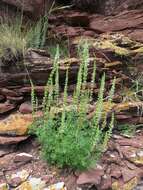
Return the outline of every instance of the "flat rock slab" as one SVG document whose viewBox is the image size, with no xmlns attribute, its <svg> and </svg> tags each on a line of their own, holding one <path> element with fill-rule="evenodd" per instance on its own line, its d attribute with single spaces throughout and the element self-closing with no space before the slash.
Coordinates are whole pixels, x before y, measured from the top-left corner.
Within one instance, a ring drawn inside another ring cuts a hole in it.
<svg viewBox="0 0 143 190">
<path fill-rule="evenodd" d="M 28 136 L 24 136 L 14 137 L 4 136 L 0 136 L 0 145 L 6 145 L 17 144 L 28 139 Z"/>
<path fill-rule="evenodd" d="M 55 16 L 56 17 L 50 16 L 49 20 L 54 26 L 54 22 L 56 27 L 53 27 L 52 30 L 55 34 L 61 37 L 65 37 L 69 39 L 73 38 L 77 36 L 91 36 L 96 37 L 103 33 L 112 32 L 119 32 L 128 36 L 131 38 L 140 42 L 143 42 L 142 32 L 143 32 L 142 26 L 143 22 L 143 13 L 141 9 L 128 9 L 124 11 L 123 10 L 125 9 L 121 9 L 121 11 L 116 13 L 115 15 L 107 16 L 99 14 L 92 14 L 84 12 L 85 13 L 74 10 L 68 10 L 62 11 L 62 13 L 58 12 L 57 17 Z M 143 7 L 143 0 L 141 3 Z"/>
<path fill-rule="evenodd" d="M 121 33 L 128 34 L 128 36 L 135 40 L 142 42 L 143 42 L 143 38 L 141 35 L 141 34 L 143 31 L 142 27 L 141 27 L 143 24 L 143 13 L 142 11 L 134 10 L 132 11 L 130 11 L 124 12 L 118 15 L 109 17 L 101 18 L 92 16 L 94 17 L 92 18 L 91 16 L 90 29 L 95 31 L 95 32 L 99 31 L 99 33 L 114 32 L 120 32 L 121 30 Z"/>
</svg>

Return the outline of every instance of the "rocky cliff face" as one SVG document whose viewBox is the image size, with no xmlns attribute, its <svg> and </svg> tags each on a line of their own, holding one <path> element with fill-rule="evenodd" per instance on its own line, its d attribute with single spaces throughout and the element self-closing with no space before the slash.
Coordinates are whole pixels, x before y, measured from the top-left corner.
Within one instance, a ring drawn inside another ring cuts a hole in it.
<svg viewBox="0 0 143 190">
<path fill-rule="evenodd" d="M 98 13 L 106 15 L 114 15 L 126 10 L 141 9 L 143 6 L 143 1 L 141 0 L 109 0 L 74 0 L 72 1 L 75 6 L 76 7 L 82 10 L 90 11 L 96 13 Z"/>
<path fill-rule="evenodd" d="M 8 10 L 14 9 L 15 10 L 17 9 L 23 11 L 24 13 L 28 13 L 33 16 L 34 19 L 36 19 L 40 17 L 40 15 L 44 13 L 45 9 L 49 9 L 47 8 L 50 7 L 52 2 L 51 0 L 21 0 L 23 1 L 19 0 L 1 0 L 0 4 L 2 4 L 6 7 L 8 7 Z"/>
<path fill-rule="evenodd" d="M 68 1 L 62 0 L 63 1 L 56 0 L 57 3 L 69 4 L 73 4 L 75 7 L 85 11 L 93 12 L 94 13 L 98 13 L 106 15 L 114 15 L 118 13 L 126 10 L 141 9 L 143 6 L 143 0 L 100 0 L 71 0 L 67 2 Z M 31 12 L 34 17 L 38 17 L 40 14 L 44 13 L 44 10 L 49 8 L 52 5 L 53 1 L 54 0 L 25 0 L 21 1 L 17 0 L 1 0 L 0 4 L 4 3 L 6 7 L 6 5 L 17 8 L 21 9 L 25 12 Z"/>
</svg>

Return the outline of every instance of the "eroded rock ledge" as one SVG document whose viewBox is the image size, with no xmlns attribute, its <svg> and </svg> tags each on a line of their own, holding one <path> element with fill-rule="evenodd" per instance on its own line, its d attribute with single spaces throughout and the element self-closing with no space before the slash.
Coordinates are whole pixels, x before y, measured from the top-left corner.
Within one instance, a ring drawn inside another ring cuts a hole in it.
<svg viewBox="0 0 143 190">
<path fill-rule="evenodd" d="M 84 37 L 90 45 L 89 46 L 90 55 L 91 55 L 89 62 L 89 79 L 93 69 L 93 64 L 96 59 L 97 71 L 97 85 L 95 86 L 94 93 L 97 94 L 98 92 L 99 83 L 98 78 L 100 78 L 104 71 L 106 74 L 106 88 L 109 88 L 111 84 L 114 77 L 116 77 L 117 92 L 115 102 L 122 102 L 123 98 L 118 90 L 129 88 L 133 85 L 133 80 L 138 76 L 142 76 L 142 68 L 143 44 L 133 41 L 126 37 L 120 34 L 114 34 L 110 35 L 102 35 L 100 38 Z M 31 91 L 31 87 L 30 80 L 32 80 L 34 85 L 35 90 L 38 96 L 42 97 L 48 77 L 53 67 L 53 61 L 45 51 L 41 50 L 32 50 L 28 50 L 28 51 L 24 61 L 22 59 L 17 61 L 11 59 L 8 61 L 1 60 L 0 90 L 0 114 L 6 113 L 18 107 L 24 102 L 30 100 Z M 69 91 L 73 91 L 76 80 L 78 70 L 80 62 L 80 58 L 76 58 L 76 48 L 79 43 L 81 43 L 81 38 L 78 37 L 71 40 L 70 45 L 71 58 L 67 58 L 60 61 L 59 74 L 60 72 L 60 87 L 62 92 L 63 84 L 65 77 L 66 70 L 68 67 L 70 71 L 69 78 Z"/>
<path fill-rule="evenodd" d="M 143 1 L 141 0 L 105 0 L 101 2 L 97 3 L 99 1 L 93 0 L 79 0 L 75 2 L 71 0 L 70 3 L 71 5 L 73 3 L 75 6 L 69 9 L 60 11 L 58 9 L 57 13 L 50 17 L 51 23 L 55 31 L 55 34 L 61 37 L 61 33 L 69 37 L 68 38 L 82 34 L 95 36 L 101 33 L 108 32 L 114 32 L 112 31 L 121 32 L 127 35 L 133 39 L 138 41 L 143 42 L 142 31 L 143 33 L 143 11 L 142 13 Z M 31 16 L 33 16 L 33 19 L 38 19 L 40 15 L 50 8 L 53 1 L 51 0 L 23 0 L 23 4 L 19 1 L 15 0 L 2 0 L 0 3 L 0 16 L 4 17 L 11 18 L 12 12 L 14 13 L 17 8 L 23 10 L 24 14 L 27 13 Z M 56 1 L 62 3 L 60 6 L 67 5 L 67 1 Z M 77 11 L 75 7 L 79 7 L 83 9 L 78 11 Z M 80 12 L 83 10 L 88 11 L 84 13 Z M 93 9 L 91 14 L 89 9 Z M 6 11 L 9 6 L 8 12 Z"/>
</svg>

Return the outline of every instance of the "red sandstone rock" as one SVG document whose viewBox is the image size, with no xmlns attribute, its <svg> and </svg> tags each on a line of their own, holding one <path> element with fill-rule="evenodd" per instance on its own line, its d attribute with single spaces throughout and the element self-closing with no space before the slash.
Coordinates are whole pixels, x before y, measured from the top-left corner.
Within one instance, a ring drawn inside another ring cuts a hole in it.
<svg viewBox="0 0 143 190">
<path fill-rule="evenodd" d="M 8 147 L 10 146 L 0 146 L 0 158 L 4 157 L 4 156 L 14 152 L 15 148 L 14 150 L 15 146 L 16 145 L 11 145 L 13 146 Z"/>
<path fill-rule="evenodd" d="M 122 146 L 131 146 L 135 148 L 142 148 L 143 146 L 143 141 L 139 141 L 135 139 L 134 140 L 132 139 L 124 139 L 120 140 L 121 139 L 115 141 L 120 144 Z"/>
<path fill-rule="evenodd" d="M 137 173 L 134 169 L 134 171 L 129 169 L 124 166 L 125 167 L 121 168 L 123 178 L 124 182 L 125 183 L 129 181 L 135 177 L 137 177 L 138 174 Z"/>
<path fill-rule="evenodd" d="M 118 153 L 118 152 L 107 151 L 103 156 L 103 159 L 102 157 L 103 162 L 107 164 L 116 163 L 117 164 L 121 162 L 121 159 Z"/>
<path fill-rule="evenodd" d="M 22 102 L 23 101 L 23 97 L 22 96 L 16 97 L 8 96 L 6 97 L 8 101 L 12 104 L 18 104 Z"/>
<path fill-rule="evenodd" d="M 15 97 L 20 96 L 20 94 L 13 90 L 12 90 L 5 88 L 0 88 L 0 92 L 1 94 L 6 96 Z"/>
<path fill-rule="evenodd" d="M 59 37 L 68 38 L 72 39 L 71 38 L 82 35 L 83 34 L 85 30 L 81 27 L 76 27 L 64 25 L 60 25 L 60 26 L 55 27 L 57 28 L 52 29 L 53 33 L 57 33 L 55 34 Z"/>
<path fill-rule="evenodd" d="M 11 104 L 7 102 L 4 103 L 0 103 L 0 114 L 3 114 L 8 112 L 11 111 L 17 107 L 13 104 Z"/>
<path fill-rule="evenodd" d="M 0 145 L 5 145 L 18 144 L 20 142 L 24 141 L 29 137 L 27 136 L 23 136 L 15 137 L 1 136 L 0 137 Z"/>
<path fill-rule="evenodd" d="M 73 0 L 75 6 L 82 10 L 85 10 L 91 12 L 98 13 L 106 15 L 114 15 L 123 11 L 135 9 L 141 9 L 143 6 L 143 1 L 141 0 L 109 0 L 104 0 L 100 1 L 94 0 Z"/>
<path fill-rule="evenodd" d="M 89 184 L 94 184 L 99 185 L 101 181 L 101 177 L 105 174 L 104 173 L 103 169 L 94 169 L 90 170 L 86 172 L 80 173 L 82 174 L 78 177 L 77 182 L 78 185 Z"/>
<path fill-rule="evenodd" d="M 89 21 L 89 15 L 86 13 L 76 12 L 71 14 L 67 17 L 69 18 L 65 18 L 67 23 L 68 23 L 72 26 L 79 26 L 88 27 L 90 19 Z"/>
<path fill-rule="evenodd" d="M 21 178 L 19 177 L 16 177 L 12 178 L 11 180 L 11 178 L 8 180 L 8 184 L 12 187 L 17 187 L 23 182 Z"/>
<path fill-rule="evenodd" d="M 136 170 L 137 168 L 137 166 L 136 166 L 132 163 L 126 160 L 124 162 L 127 167 L 132 170 Z"/>
<path fill-rule="evenodd" d="M 87 31 L 89 30 L 86 31 L 82 34 L 85 36 L 97 37 L 97 36 L 94 31 L 89 31 L 91 30 Z"/>
<path fill-rule="evenodd" d="M 110 189 L 110 188 L 112 185 L 111 177 L 112 176 L 108 175 L 105 174 L 102 178 L 101 185 L 100 183 L 100 188 L 101 190 L 105 190 Z"/>
<path fill-rule="evenodd" d="M 32 113 L 32 106 L 30 102 L 26 102 L 22 104 L 21 104 L 19 108 L 19 111 L 23 114 L 27 114 Z"/>
<path fill-rule="evenodd" d="M 106 18 L 91 17 L 90 28 L 90 29 L 100 33 L 111 32 L 115 31 L 117 32 L 121 31 L 125 32 L 125 30 L 127 30 L 132 29 L 132 33 L 129 32 L 129 36 L 131 36 L 136 40 L 143 41 L 143 36 L 142 38 L 141 34 L 143 31 L 142 27 L 143 23 L 143 15 L 142 11 L 134 10 L 132 11 L 124 12 L 114 17 L 104 17 Z M 139 38 L 140 35 L 140 40 Z"/>
<path fill-rule="evenodd" d="M 120 177 L 121 177 L 122 174 L 121 173 L 119 165 L 113 163 L 112 165 L 111 163 L 111 177 L 113 177 L 117 179 Z"/>
<path fill-rule="evenodd" d="M 30 86 L 28 87 L 22 87 L 20 90 L 19 88 L 19 92 L 23 94 L 27 93 L 30 94 L 32 90 L 32 87 Z M 45 89 L 45 86 L 34 86 L 34 91 L 39 94 L 43 94 Z"/>
<path fill-rule="evenodd" d="M 32 161 L 33 157 L 32 155 L 25 153 L 19 153 L 21 154 L 17 154 L 14 159 L 14 162 L 28 162 Z"/>
</svg>

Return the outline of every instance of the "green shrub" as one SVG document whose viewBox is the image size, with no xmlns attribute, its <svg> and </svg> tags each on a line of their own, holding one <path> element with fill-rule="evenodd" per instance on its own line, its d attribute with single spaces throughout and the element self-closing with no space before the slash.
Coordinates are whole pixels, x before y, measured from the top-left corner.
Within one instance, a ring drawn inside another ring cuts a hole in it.
<svg viewBox="0 0 143 190">
<path fill-rule="evenodd" d="M 26 40 L 23 33 L 22 34 L 21 25 L 21 19 L 17 18 L 16 18 L 15 22 L 7 23 L 1 23 L 0 26 L 0 34 L 1 38 L 0 43 L 0 57 L 4 56 L 7 50 L 9 49 L 15 57 L 17 54 L 23 52 L 23 48 L 24 50 L 26 46 Z"/>
<path fill-rule="evenodd" d="M 33 24 L 30 24 L 26 23 L 25 26 L 22 26 L 22 20 L 23 20 L 22 16 L 20 17 L 18 17 L 14 20 L 10 22 L 6 23 L 0 23 L 0 34 L 1 38 L 0 43 L 0 57 L 4 57 L 7 51 L 8 50 L 12 51 L 11 52 L 15 57 L 20 54 L 24 54 L 25 50 L 29 48 L 43 48 L 45 44 L 48 27 L 48 17 L 46 14 L 44 17 L 40 18 L 38 22 Z"/>
<path fill-rule="evenodd" d="M 118 124 L 117 127 L 117 131 L 124 136 L 131 137 L 133 137 L 135 135 L 136 131 L 142 129 L 143 128 L 143 124 L 137 124 L 139 125 L 135 124 L 130 124 L 127 123 L 123 124 Z"/>
<path fill-rule="evenodd" d="M 41 143 L 43 156 L 49 163 L 54 164 L 60 167 L 64 167 L 68 166 L 75 169 L 80 169 L 80 170 L 88 168 L 96 164 L 101 155 L 105 150 L 109 139 L 111 135 L 114 122 L 114 115 L 112 115 L 111 123 L 107 126 L 106 118 L 104 118 L 104 122 L 102 121 L 103 111 L 105 80 L 105 73 L 101 80 L 101 84 L 99 92 L 98 99 L 96 105 L 96 110 L 93 118 L 90 120 L 87 119 L 88 106 L 92 100 L 93 89 L 90 90 L 85 88 L 85 84 L 87 81 L 89 58 L 89 53 L 88 46 L 86 43 L 80 52 L 81 61 L 78 75 L 77 79 L 77 83 L 73 97 L 73 102 L 69 110 L 67 101 L 68 77 L 69 74 L 67 69 L 65 84 L 63 102 L 62 107 L 62 111 L 58 114 L 53 112 L 53 106 L 58 107 L 58 99 L 57 94 L 55 97 L 56 88 L 50 88 L 50 90 L 46 89 L 43 103 L 45 112 L 44 116 L 40 121 L 34 122 L 31 131 L 36 134 L 40 143 Z M 58 66 L 59 50 L 57 47 L 57 52 L 55 57 L 54 68 L 48 81 L 48 85 L 56 87 L 58 83 Z M 115 82 L 114 82 L 110 93 L 109 101 L 111 101 L 113 95 Z M 96 83 L 95 82 L 95 73 L 96 65 L 94 68 L 92 79 L 92 84 Z M 106 124 L 106 130 L 104 129 Z"/>
<path fill-rule="evenodd" d="M 45 44 L 46 40 L 46 38 L 48 27 L 48 17 L 46 14 L 45 16 L 40 18 L 38 22 L 33 24 L 34 25 L 31 25 L 29 29 L 26 33 L 26 35 L 25 38 L 26 36 L 27 47 L 34 48 L 43 48 Z"/>
</svg>

